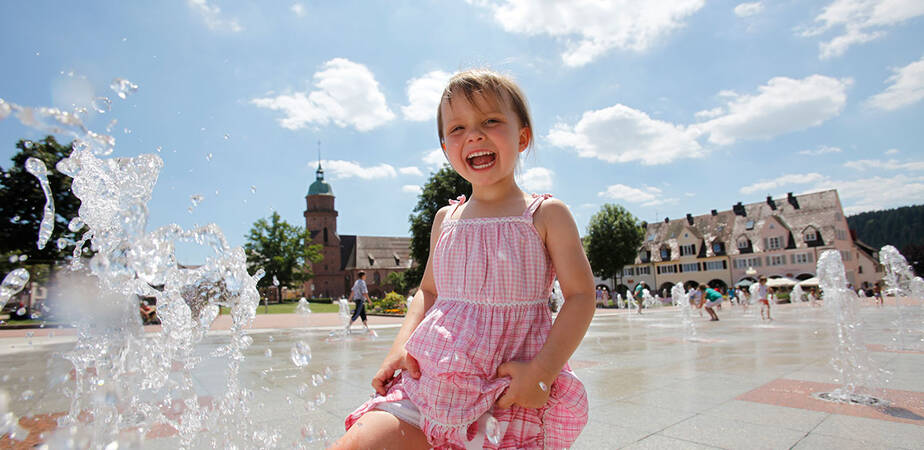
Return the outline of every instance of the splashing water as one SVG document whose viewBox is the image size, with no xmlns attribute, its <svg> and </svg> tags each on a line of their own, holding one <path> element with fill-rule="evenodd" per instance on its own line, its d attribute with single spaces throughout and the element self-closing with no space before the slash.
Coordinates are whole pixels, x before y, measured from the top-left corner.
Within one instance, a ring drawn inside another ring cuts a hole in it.
<svg viewBox="0 0 924 450">
<path fill-rule="evenodd" d="M 553 311 L 560 311 L 564 303 L 564 298 L 562 294 L 560 285 L 557 279 L 553 282 L 551 296 L 553 303 Z"/>
<path fill-rule="evenodd" d="M 790 300 L 791 303 L 801 303 L 803 296 L 803 290 L 800 284 L 796 284 L 791 293 Z"/>
<path fill-rule="evenodd" d="M 496 445 L 500 443 L 500 437 L 501 439 L 499 423 L 495 417 L 489 416 L 485 423 L 485 435 L 489 442 Z"/>
<path fill-rule="evenodd" d="M 290 352 L 290 358 L 295 366 L 300 367 L 304 367 L 309 364 L 312 356 L 311 349 L 308 343 L 304 341 L 297 341 L 292 345 Z"/>
<path fill-rule="evenodd" d="M 303 297 L 300 299 L 296 308 L 296 313 L 301 316 L 306 317 L 310 316 L 311 312 L 310 306 L 307 300 Z"/>
<path fill-rule="evenodd" d="M 674 285 L 671 291 L 672 300 L 679 307 L 681 322 L 683 326 L 685 340 L 690 340 L 696 337 L 696 326 L 692 316 L 692 308 L 687 294 L 684 290 L 682 284 L 679 283 Z"/>
<path fill-rule="evenodd" d="M 838 374 L 836 381 L 843 385 L 827 395 L 826 399 L 850 403 L 869 403 L 869 396 L 857 392 L 863 387 L 870 387 L 875 379 L 874 375 L 878 372 L 867 353 L 860 336 L 862 324 L 858 318 L 857 312 L 859 301 L 855 292 L 847 288 L 847 283 L 844 266 L 839 251 L 833 249 L 823 252 L 817 263 L 817 271 L 820 284 L 823 291 L 823 306 L 834 316 L 836 341 L 831 364 Z"/>
<path fill-rule="evenodd" d="M 139 86 L 133 83 L 128 80 L 121 78 L 115 78 L 110 85 L 110 89 L 118 95 L 122 99 L 126 99 L 128 95 L 135 93 Z"/>
<path fill-rule="evenodd" d="M 38 249 L 43 249 L 46 245 L 52 234 L 54 227 L 54 218 L 55 214 L 53 197 L 47 177 L 47 169 L 43 161 L 33 157 L 29 157 L 25 164 L 26 170 L 38 179 L 45 196 L 46 201 L 44 207 L 42 220 L 39 229 L 37 245 Z"/>
<path fill-rule="evenodd" d="M 0 310 L 8 302 L 10 298 L 22 290 L 28 282 L 30 278 L 29 272 L 23 268 L 16 268 L 5 276 L 0 287 Z"/>
<path fill-rule="evenodd" d="M 101 114 L 103 114 L 111 111 L 111 102 L 109 98 L 105 97 L 97 97 L 93 99 L 92 104 L 94 110 Z"/>
<path fill-rule="evenodd" d="M 188 230 L 172 223 L 149 232 L 147 204 L 164 162 L 156 154 L 100 159 L 114 150 L 115 139 L 86 129 L 78 114 L 47 107 L 25 107 L 0 101 L 22 124 L 46 133 L 73 137 L 73 151 L 55 167 L 72 179 L 72 192 L 80 200 L 79 217 L 87 229 L 75 245 L 71 269 L 83 269 L 84 245 L 88 242 L 95 252 L 86 269 L 93 278 L 61 275 L 61 279 L 73 278 L 71 288 L 63 287 L 68 297 L 82 297 L 86 307 L 72 307 L 68 317 L 77 330 L 77 344 L 61 356 L 73 366 L 65 391 L 70 400 L 69 412 L 58 419 L 58 428 L 46 441 L 64 445 L 79 432 L 81 447 L 104 448 L 124 438 L 124 429 L 140 429 L 138 440 L 159 423 L 177 430 L 180 447 L 277 447 L 280 431 L 258 428 L 249 415 L 251 392 L 239 383 L 240 364 L 252 340 L 244 330 L 254 319 L 259 297 L 256 285 L 262 274 L 249 275 L 243 248 L 231 248 L 217 225 L 212 224 Z M 203 359 L 194 352 L 218 314 L 219 305 L 229 308 L 232 322 L 226 342 L 209 355 L 226 361 L 226 389 L 212 400 L 198 397 L 191 373 Z M 162 328 L 157 338 L 146 339 L 138 312 L 138 296 L 155 297 Z M 193 242 L 213 250 L 203 265 L 193 268 L 178 265 L 174 249 L 177 242 Z M 138 86 L 117 78 L 112 86 L 122 99 L 136 90 Z M 3 293 L 13 292 L 29 278 L 16 270 L 16 279 L 5 278 Z M 95 418 L 88 423 L 80 417 Z"/>
<path fill-rule="evenodd" d="M 903 305 L 903 297 L 912 296 L 912 283 L 915 278 L 912 269 L 906 260 L 895 247 L 888 245 L 881 248 L 879 256 L 884 272 L 883 280 L 886 290 L 883 294 L 889 294 L 896 297 L 897 313 L 897 318 L 894 322 L 897 328 L 896 335 L 893 339 L 895 349 L 904 350 L 917 350 L 907 338 L 908 328 L 906 321 L 907 314 Z"/>
</svg>

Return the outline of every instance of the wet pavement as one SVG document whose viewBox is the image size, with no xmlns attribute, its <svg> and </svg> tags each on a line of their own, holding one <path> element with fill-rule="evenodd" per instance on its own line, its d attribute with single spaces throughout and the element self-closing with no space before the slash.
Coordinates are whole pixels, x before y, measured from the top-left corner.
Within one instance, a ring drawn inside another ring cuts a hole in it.
<svg viewBox="0 0 924 450">
<path fill-rule="evenodd" d="M 837 373 L 830 364 L 835 338 L 830 312 L 804 304 L 774 306 L 772 322 L 761 321 L 755 306 L 746 311 L 726 304 L 718 313 L 721 320 L 714 323 L 694 312 L 696 339 L 686 340 L 678 311 L 672 308 L 651 309 L 640 316 L 623 310 L 598 309 L 587 335 L 570 363 L 586 386 L 590 402 L 590 420 L 574 448 L 772 448 L 921 448 L 924 439 L 924 345 L 921 341 L 924 309 L 919 303 L 904 307 L 904 323 L 915 331 L 906 336 L 904 348 L 895 348 L 898 309 L 893 303 L 880 308 L 867 303 L 861 309 L 863 342 L 874 364 L 885 370 L 867 393 L 887 401 L 880 407 L 838 404 L 818 399 L 812 394 L 838 387 Z M 399 319 L 370 317 L 376 336 L 360 332 L 344 337 L 329 337 L 329 331 L 339 328 L 337 315 L 314 314 L 307 325 L 298 318 L 265 316 L 249 334 L 254 338 L 241 369 L 241 382 L 253 392 L 251 419 L 282 434 L 281 447 L 305 446 L 322 449 L 325 437 L 333 440 L 343 432 L 343 417 L 371 394 L 369 383 L 397 331 Z M 0 376 L 11 397 L 10 406 L 24 428 L 32 431 L 30 443 L 41 441 L 39 434 L 53 423 L 48 416 L 67 411 L 69 405 L 60 379 L 70 369 L 58 354 L 73 347 L 74 337 L 65 330 L 40 329 L 5 333 L 0 340 Z M 224 390 L 224 366 L 207 357 L 193 374 L 199 399 L 217 398 Z M 311 344 L 311 363 L 299 369 L 290 361 L 290 349 L 297 340 Z M 227 341 L 227 332 L 215 326 L 196 351 L 205 356 Z M 175 448 L 178 440 L 168 431 L 146 438 L 143 448 Z M 150 327 L 147 337 L 158 339 L 158 328 Z"/>
</svg>

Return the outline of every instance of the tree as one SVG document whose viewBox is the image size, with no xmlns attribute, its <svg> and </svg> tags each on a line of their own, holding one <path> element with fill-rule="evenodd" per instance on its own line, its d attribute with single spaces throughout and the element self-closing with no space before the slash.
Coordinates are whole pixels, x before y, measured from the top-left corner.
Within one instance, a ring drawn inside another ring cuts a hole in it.
<svg viewBox="0 0 924 450">
<path fill-rule="evenodd" d="M 278 213 L 274 212 L 268 219 L 262 218 L 256 221 L 250 230 L 244 245 L 247 258 L 248 269 L 255 271 L 261 268 L 265 270 L 265 275 L 258 283 L 258 287 L 267 287 L 274 284 L 273 280 L 274 276 L 279 282 L 276 287 L 278 299 L 282 300 L 282 286 L 290 287 L 295 283 L 302 283 L 310 279 L 312 275 L 310 263 L 316 263 L 322 261 L 321 246 L 316 244 L 309 244 L 311 236 L 301 227 L 292 225 L 281 219 Z"/>
<path fill-rule="evenodd" d="M 620 272 L 625 265 L 633 263 L 643 239 L 645 230 L 634 216 L 627 210 L 621 206 L 612 204 L 604 204 L 600 210 L 589 220 L 588 233 L 584 240 L 585 249 L 594 274 L 599 277 L 604 279 L 613 277 Z"/>
<path fill-rule="evenodd" d="M 9 169 L 0 167 L 0 224 L 0 252 L 3 256 L 0 266 L 4 269 L 9 269 L 9 258 L 13 255 L 24 255 L 28 258 L 26 264 L 46 264 L 50 266 L 62 261 L 72 253 L 73 248 L 58 249 L 55 240 L 62 237 L 74 241 L 75 233 L 69 231 L 67 225 L 72 218 L 77 216 L 80 201 L 71 191 L 71 178 L 58 172 L 55 166 L 62 159 L 70 155 L 71 146 L 59 144 L 51 135 L 40 141 L 19 140 L 15 146 L 20 150 L 12 158 L 12 165 Z M 38 231 L 44 213 L 45 197 L 38 180 L 24 169 L 26 161 L 31 156 L 44 162 L 48 171 L 48 179 L 52 194 L 55 209 L 54 232 L 50 240 L 42 250 L 37 249 Z"/>
<path fill-rule="evenodd" d="M 406 280 L 406 272 L 392 272 L 387 275 L 386 280 L 387 285 L 391 286 L 393 291 L 403 295 L 406 295 L 408 291 Z"/>
<path fill-rule="evenodd" d="M 447 205 L 449 199 L 455 199 L 460 195 L 470 196 L 472 191 L 471 184 L 463 178 L 448 165 L 445 165 L 436 172 L 432 174 L 424 186 L 418 198 L 418 202 L 409 218 L 411 236 L 411 256 L 418 264 L 406 272 L 405 279 L 407 287 L 419 286 L 429 256 L 430 246 L 430 234 L 435 215 L 440 208 Z"/>
</svg>

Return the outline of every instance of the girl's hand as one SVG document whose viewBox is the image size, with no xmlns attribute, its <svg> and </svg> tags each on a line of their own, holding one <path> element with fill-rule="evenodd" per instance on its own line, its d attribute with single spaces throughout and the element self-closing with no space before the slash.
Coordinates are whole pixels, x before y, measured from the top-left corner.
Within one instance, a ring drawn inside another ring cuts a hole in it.
<svg viewBox="0 0 924 450">
<path fill-rule="evenodd" d="M 555 376 L 548 377 L 530 363 L 519 361 L 509 361 L 498 366 L 497 377 L 510 377 L 511 381 L 509 386 L 502 396 L 496 402 L 497 407 L 504 409 L 516 404 L 525 408 L 539 408 L 545 405 L 549 398 L 551 385 L 554 380 Z"/>
<path fill-rule="evenodd" d="M 416 379 L 420 377 L 419 363 L 403 349 L 397 352 L 392 352 L 387 355 L 380 368 L 372 380 L 372 386 L 379 395 L 386 395 L 387 387 L 390 382 L 394 380 L 394 374 L 396 370 L 401 370 Z"/>
</svg>

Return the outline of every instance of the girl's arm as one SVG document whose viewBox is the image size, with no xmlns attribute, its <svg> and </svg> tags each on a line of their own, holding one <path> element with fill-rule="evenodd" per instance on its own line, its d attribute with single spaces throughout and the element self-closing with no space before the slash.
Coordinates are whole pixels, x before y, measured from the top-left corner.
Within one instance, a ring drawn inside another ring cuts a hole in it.
<svg viewBox="0 0 924 450">
<path fill-rule="evenodd" d="M 440 234 L 441 225 L 450 207 L 444 207 L 438 211 L 435 216 L 430 238 L 430 255 L 426 265 L 421 284 L 410 305 L 404 322 L 388 354 L 385 358 L 380 368 L 372 380 L 372 386 L 379 395 L 386 395 L 387 385 L 392 381 L 396 370 L 404 370 L 414 378 L 419 378 L 420 374 L 419 367 L 416 360 L 412 356 L 408 355 L 404 347 L 412 333 L 421 322 L 436 299 L 436 292 L 431 263 L 435 246 Z"/>
<path fill-rule="evenodd" d="M 543 202 L 534 219 L 537 230 L 545 243 L 557 275 L 565 301 L 542 348 L 535 358 L 527 362 L 509 361 L 498 367 L 498 376 L 511 376 L 511 383 L 505 394 L 497 402 L 498 407 L 505 408 L 515 403 L 528 408 L 542 407 L 548 399 L 549 388 L 582 340 L 593 317 L 595 309 L 593 276 L 576 226 L 566 205 L 553 197 Z"/>
</svg>

